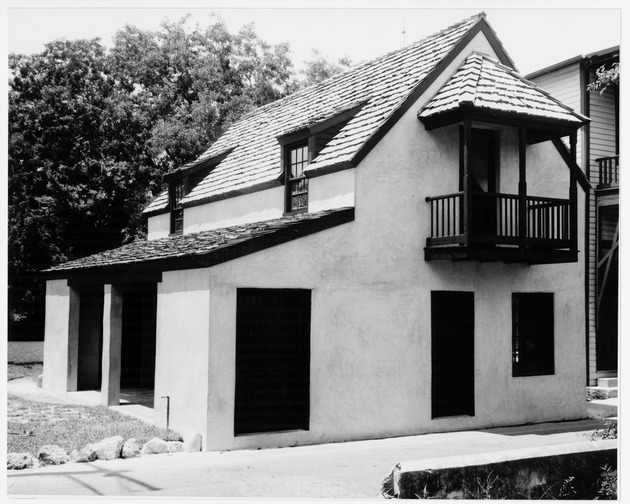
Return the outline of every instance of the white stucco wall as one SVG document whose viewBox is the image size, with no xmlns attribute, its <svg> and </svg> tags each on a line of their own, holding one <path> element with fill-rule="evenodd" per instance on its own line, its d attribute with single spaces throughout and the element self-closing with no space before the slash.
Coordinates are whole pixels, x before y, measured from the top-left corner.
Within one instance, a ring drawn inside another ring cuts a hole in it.
<svg viewBox="0 0 630 504">
<path fill-rule="evenodd" d="M 428 197 L 457 191 L 459 164 L 457 127 L 446 127 L 427 133 L 415 114 L 465 58 L 467 52 L 456 59 L 440 81 L 411 107 L 353 172 L 338 174 L 339 187 L 352 188 L 357 205 L 353 222 L 203 270 L 165 273 L 159 291 L 156 396 L 170 394 L 178 399 L 179 412 L 171 417 L 171 425 L 203 428 L 206 449 L 217 450 L 307 444 L 585 417 L 584 271 L 581 263 L 530 266 L 497 262 L 425 261 L 423 249 L 430 228 Z M 311 289 L 310 430 L 234 436 L 236 297 L 238 287 Z M 473 291 L 475 300 L 475 416 L 456 416 L 431 420 L 431 294 L 433 290 Z M 513 292 L 554 292 L 555 374 L 550 376 L 512 378 L 512 296 Z M 528 193 L 568 198 L 568 171 L 551 143 L 528 147 Z M 518 171 L 516 131 L 502 128 L 501 191 L 515 192 Z M 471 49 L 493 52 L 481 33 L 471 43 Z M 579 190 L 580 234 L 583 230 L 584 196 Z M 325 184 L 314 179 L 310 189 L 316 194 Z"/>
<path fill-rule="evenodd" d="M 225 227 L 251 222 L 256 222 L 278 218 L 283 215 L 284 195 L 284 185 L 273 188 L 193 207 L 185 208 L 184 213 L 184 232 L 188 233 Z"/>
<path fill-rule="evenodd" d="M 497 262 L 424 261 L 423 249 L 429 230 L 429 208 L 424 197 L 456 192 L 459 168 L 457 127 L 427 132 L 415 116 L 424 97 L 406 113 L 356 169 L 356 221 L 215 267 L 211 272 L 210 305 L 212 309 L 210 332 L 211 357 L 207 440 L 209 449 L 225 449 L 282 446 L 472 428 L 584 417 L 585 413 L 584 390 L 584 330 L 583 269 L 580 263 L 532 266 Z M 311 416 L 309 430 L 233 437 L 236 289 L 240 287 L 312 289 L 311 362 Z M 431 419 L 431 349 L 430 298 L 432 290 L 461 290 L 475 292 L 475 415 Z M 512 378 L 512 318 L 511 297 L 513 292 L 554 292 L 555 315 L 555 375 Z M 528 178 L 530 193 L 568 198 L 568 171 L 550 143 L 528 148 Z M 518 175 L 516 132 L 507 128 L 502 134 L 502 190 L 513 191 Z M 580 191 L 580 214 L 584 208 L 584 198 Z M 541 169 L 547 174 L 553 169 L 553 176 L 540 177 Z M 551 186 L 557 182 L 562 186 L 557 193 Z"/>
<path fill-rule="evenodd" d="M 194 432 L 204 433 L 206 426 L 208 383 L 209 329 L 210 309 L 208 268 L 175 272 L 163 272 L 162 282 L 158 283 L 158 293 L 156 339 L 155 403 L 154 420 L 158 425 L 165 426 L 167 401 L 162 396 L 170 396 L 170 425 L 181 433 Z"/>
<path fill-rule="evenodd" d="M 148 218 L 148 224 L 147 239 L 150 240 L 168 237 L 170 232 L 170 216 L 169 212 L 164 214 L 157 215 Z"/>
<path fill-rule="evenodd" d="M 309 212 L 315 212 L 324 210 L 354 206 L 355 180 L 355 169 L 348 169 L 343 171 L 309 179 Z"/>
</svg>

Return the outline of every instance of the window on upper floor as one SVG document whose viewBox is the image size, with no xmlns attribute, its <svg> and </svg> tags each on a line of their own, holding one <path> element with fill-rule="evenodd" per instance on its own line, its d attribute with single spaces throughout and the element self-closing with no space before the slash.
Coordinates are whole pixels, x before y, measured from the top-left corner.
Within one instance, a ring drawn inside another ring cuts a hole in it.
<svg viewBox="0 0 630 504">
<path fill-rule="evenodd" d="M 184 210 L 181 204 L 181 202 L 185 194 L 184 188 L 185 186 L 183 179 L 174 181 L 170 184 L 169 196 L 170 216 L 170 234 L 183 234 Z"/>
<path fill-rule="evenodd" d="M 513 373 L 514 377 L 546 375 L 554 375 L 554 300 L 553 293 L 512 293 L 513 343 L 512 347 Z"/>
<path fill-rule="evenodd" d="M 285 147 L 285 211 L 288 213 L 306 211 L 308 207 L 308 180 L 304 174 L 304 170 L 309 163 L 309 151 L 308 142 L 303 142 Z"/>
</svg>

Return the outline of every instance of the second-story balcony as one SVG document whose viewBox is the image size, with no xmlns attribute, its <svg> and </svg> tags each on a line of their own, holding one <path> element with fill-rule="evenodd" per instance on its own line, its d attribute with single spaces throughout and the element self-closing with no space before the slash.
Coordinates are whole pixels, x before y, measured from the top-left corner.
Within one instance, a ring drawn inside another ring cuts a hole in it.
<svg viewBox="0 0 630 504">
<path fill-rule="evenodd" d="M 575 241 L 576 226 L 571 223 L 573 213 L 570 200 L 566 199 L 473 191 L 468 194 L 461 192 L 425 198 L 430 206 L 430 236 L 426 239 L 425 260 L 443 259 L 543 263 L 573 262 L 577 260 Z"/>
<path fill-rule="evenodd" d="M 597 189 L 617 188 L 619 184 L 619 155 L 599 158 L 595 160 L 598 163 L 599 181 Z"/>
</svg>

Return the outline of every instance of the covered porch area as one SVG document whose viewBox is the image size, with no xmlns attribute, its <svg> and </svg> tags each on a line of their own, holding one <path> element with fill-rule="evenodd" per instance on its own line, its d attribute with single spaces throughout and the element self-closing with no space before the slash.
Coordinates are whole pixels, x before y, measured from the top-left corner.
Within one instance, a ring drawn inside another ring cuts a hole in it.
<svg viewBox="0 0 630 504">
<path fill-rule="evenodd" d="M 156 344 L 157 284 L 159 279 L 152 275 L 140 277 L 131 276 L 107 279 L 113 283 L 102 283 L 92 275 L 83 275 L 79 278 L 71 276 L 67 279 L 49 280 L 47 286 L 47 330 L 67 341 L 46 340 L 44 346 L 44 365 L 43 388 L 64 394 L 70 399 L 116 408 L 145 420 L 153 421 Z"/>
<path fill-rule="evenodd" d="M 577 182 L 584 183 L 584 177 L 576 162 L 577 130 L 588 120 L 555 100 L 531 83 L 521 78 L 511 69 L 481 54 L 473 53 L 442 88 L 423 108 L 418 115 L 428 131 L 459 124 L 459 187 L 449 194 L 431 195 L 425 199 L 430 207 L 430 233 L 426 240 L 425 261 L 438 259 L 517 262 L 535 264 L 577 262 L 578 219 Z M 569 169 L 569 181 L 566 188 L 566 197 L 550 197 L 528 192 L 527 154 L 529 145 L 551 141 Z M 517 136 L 518 183 L 516 192 L 499 191 L 499 167 L 501 155 L 498 130 L 515 128 Z M 561 139 L 568 138 L 568 145 Z"/>
</svg>

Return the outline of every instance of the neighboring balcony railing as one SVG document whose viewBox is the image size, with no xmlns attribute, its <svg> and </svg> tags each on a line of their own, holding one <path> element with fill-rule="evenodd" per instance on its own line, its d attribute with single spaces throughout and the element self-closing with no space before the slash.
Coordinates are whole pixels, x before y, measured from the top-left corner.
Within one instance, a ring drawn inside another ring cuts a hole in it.
<svg viewBox="0 0 630 504">
<path fill-rule="evenodd" d="M 525 223 L 521 222 L 521 201 L 518 195 L 476 192 L 471 193 L 470 214 L 464 219 L 464 192 L 459 192 L 446 195 L 426 198 L 430 205 L 431 230 L 426 247 L 436 247 L 448 245 L 489 245 L 520 246 L 534 248 L 564 249 L 571 247 L 570 224 L 570 203 L 568 199 L 551 198 L 530 196 L 525 196 Z"/>
<path fill-rule="evenodd" d="M 598 164 L 599 168 L 599 186 L 611 186 L 619 184 L 619 155 L 599 158 L 595 160 Z"/>
</svg>

